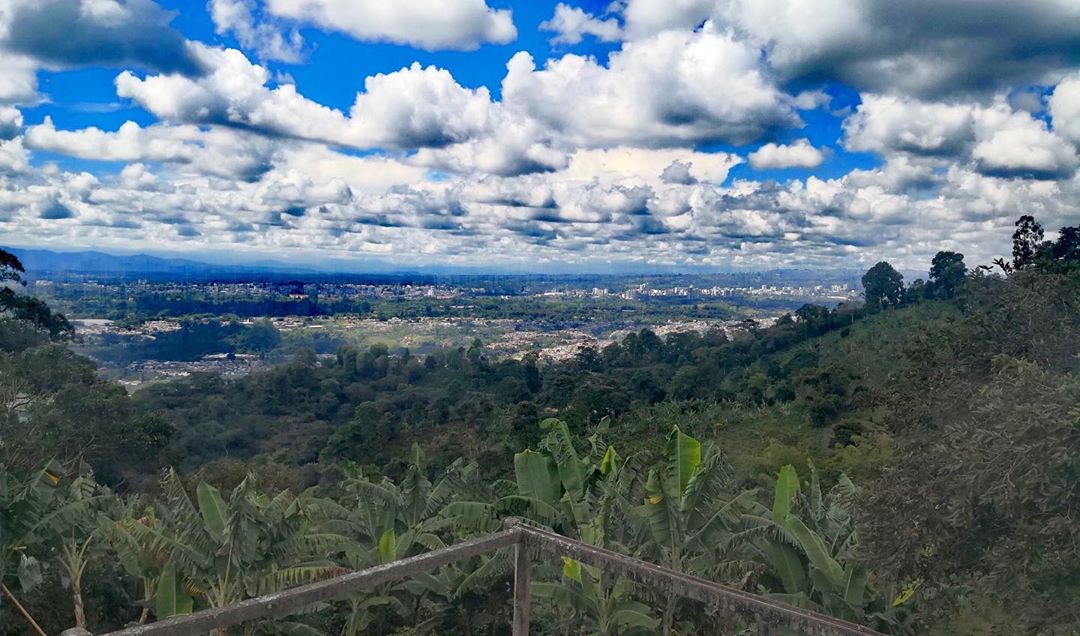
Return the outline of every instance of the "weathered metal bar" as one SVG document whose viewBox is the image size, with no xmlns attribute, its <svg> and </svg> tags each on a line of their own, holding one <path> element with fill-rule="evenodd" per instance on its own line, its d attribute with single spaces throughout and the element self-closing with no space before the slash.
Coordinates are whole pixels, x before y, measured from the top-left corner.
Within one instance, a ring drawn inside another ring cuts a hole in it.
<svg viewBox="0 0 1080 636">
<path fill-rule="evenodd" d="M 225 607 L 207 610 L 146 625 L 131 627 L 113 632 L 106 636 L 188 636 L 205 633 L 212 629 L 231 626 L 249 621 L 288 616 L 316 603 L 339 599 L 353 593 L 496 550 L 519 544 L 521 529 L 515 528 L 490 535 L 464 541 L 449 547 L 326 580 L 247 600 Z"/>
<path fill-rule="evenodd" d="M 512 636 L 528 636 L 530 628 L 531 594 L 530 586 L 531 580 L 531 556 L 526 547 L 519 542 L 515 547 L 515 560 L 513 594 L 514 601 L 512 631 Z"/>
<path fill-rule="evenodd" d="M 523 542 L 519 549 L 531 548 L 538 553 L 557 558 L 566 556 L 599 568 L 610 574 L 627 578 L 652 588 L 702 602 L 709 607 L 736 614 L 765 626 L 785 626 L 811 636 L 831 636 L 876 635 L 881 633 L 860 625 L 779 602 L 692 576 L 603 549 L 583 544 L 555 533 L 520 524 Z"/>
</svg>

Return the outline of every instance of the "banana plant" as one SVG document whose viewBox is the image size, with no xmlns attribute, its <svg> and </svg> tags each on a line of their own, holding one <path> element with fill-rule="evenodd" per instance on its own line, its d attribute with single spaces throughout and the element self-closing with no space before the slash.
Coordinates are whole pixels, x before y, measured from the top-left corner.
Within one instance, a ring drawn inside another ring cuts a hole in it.
<svg viewBox="0 0 1080 636">
<path fill-rule="evenodd" d="M 404 583 L 403 587 L 410 592 L 417 603 L 425 606 L 424 619 L 413 624 L 415 631 L 422 634 L 459 633 L 469 636 L 476 633 L 498 633 L 507 621 L 509 586 L 496 586 L 508 579 L 511 566 L 508 553 L 500 552 L 490 556 L 486 555 L 447 565 L 432 573 L 420 573 Z"/>
<path fill-rule="evenodd" d="M 242 600 L 344 573 L 346 569 L 336 565 L 332 557 L 344 551 L 350 543 L 346 537 L 323 531 L 313 513 L 319 508 L 308 495 L 296 497 L 286 491 L 272 497 L 258 493 L 250 477 L 241 482 L 225 499 L 213 485 L 199 483 L 194 501 L 187 493 L 179 477 L 170 470 L 163 483 L 165 503 L 158 508 L 159 524 L 130 524 L 126 528 L 142 548 L 153 555 L 164 554 L 167 558 L 156 586 L 155 607 L 158 620 L 189 611 L 195 603 L 214 608 L 233 604 Z"/>
<path fill-rule="evenodd" d="M 504 491 L 491 503 L 472 501 L 459 501 L 448 506 L 447 513 L 462 527 L 485 532 L 498 530 L 502 518 L 510 516 L 522 517 L 589 544 L 603 547 L 620 538 L 627 525 L 620 522 L 629 505 L 629 494 L 634 488 L 638 475 L 613 448 L 603 443 L 601 436 L 607 424 L 606 418 L 588 439 L 589 447 L 584 453 L 574 446 L 567 423 L 550 417 L 539 424 L 547 433 L 537 450 L 525 450 L 514 455 L 514 481 L 497 484 Z M 620 536 L 610 536 L 613 531 Z"/>
<path fill-rule="evenodd" d="M 725 545 L 740 517 L 740 513 L 753 500 L 752 493 L 729 494 L 732 486 L 729 466 L 722 454 L 713 447 L 705 445 L 675 427 L 670 433 L 664 449 L 663 464 L 649 471 L 646 482 L 644 503 L 637 508 L 638 518 L 648 529 L 648 541 L 644 551 L 645 556 L 676 571 L 714 578 L 724 575 L 741 565 L 718 547 Z M 662 633 L 671 634 L 677 607 L 677 596 L 666 595 L 663 616 Z"/>
<path fill-rule="evenodd" d="M 75 627 L 85 628 L 86 622 L 82 586 L 83 576 L 91 560 L 98 554 L 97 515 L 117 512 L 118 500 L 109 489 L 96 483 L 86 466 L 80 466 L 77 472 L 70 474 L 57 462 L 49 462 L 47 466 L 22 484 L 5 471 L 0 472 L 0 506 L 3 510 L 0 532 L 4 542 L 0 556 L 0 572 L 6 577 L 15 572 L 23 590 L 27 591 L 41 581 L 39 557 L 55 559 L 64 575 L 71 594 Z M 1 578 L 4 593 L 14 600 L 14 595 Z M 23 609 L 24 616 L 36 631 L 41 630 Z"/>
<path fill-rule="evenodd" d="M 151 506 L 138 513 L 139 501 L 132 501 L 121 517 L 114 519 L 104 516 L 99 517 L 99 532 L 116 556 L 121 566 L 128 575 L 138 580 L 143 590 L 142 611 L 136 624 L 146 624 L 153 609 L 158 616 L 169 616 L 188 613 L 192 610 L 193 599 L 176 586 L 175 565 L 170 562 L 168 553 L 159 542 L 146 541 L 148 533 L 140 531 L 136 526 L 156 529 L 161 532 L 160 522 Z M 158 595 L 159 583 L 169 586 Z"/>
<path fill-rule="evenodd" d="M 494 503 L 457 502 L 448 506 L 447 513 L 463 526 L 483 531 L 497 530 L 501 516 L 521 516 L 588 544 L 624 551 L 637 538 L 630 536 L 635 526 L 626 522 L 632 507 L 630 496 L 637 486 L 637 473 L 602 438 L 607 422 L 603 421 L 588 439 L 588 448 L 582 451 L 575 447 L 566 422 L 551 417 L 540 424 L 547 434 L 535 450 L 527 450 L 514 455 L 515 479 Z M 569 559 L 561 573 L 562 583 L 539 582 L 533 585 L 537 597 L 551 599 L 553 611 L 563 614 L 566 621 L 590 625 L 602 633 L 631 633 L 632 628 L 653 624 L 649 608 L 635 599 L 642 593 L 628 581 L 601 576 L 594 570 Z M 537 578 L 559 576 L 560 572 L 538 567 Z"/>
<path fill-rule="evenodd" d="M 476 471 L 476 465 L 460 459 L 450 464 L 433 484 L 427 476 L 424 454 L 418 445 L 414 445 L 410 462 L 402 478 L 397 482 L 385 477 L 378 481 L 367 479 L 356 466 L 345 465 L 346 478 L 343 483 L 345 505 L 338 508 L 332 528 L 354 539 L 355 543 L 345 554 L 347 564 L 355 570 L 404 558 L 426 550 L 434 550 L 447 546 L 444 538 L 453 532 L 454 520 L 441 514 L 447 505 L 460 495 Z M 403 586 L 396 583 L 382 586 L 369 595 L 359 596 L 350 601 L 350 614 L 343 633 L 347 636 L 360 633 L 374 623 L 383 625 L 394 616 L 406 616 L 409 610 L 398 596 Z"/>
<path fill-rule="evenodd" d="M 854 484 L 843 474 L 835 487 L 823 496 L 817 472 L 811 463 L 811 478 L 805 490 L 793 465 L 784 465 L 778 473 L 771 510 L 759 504 L 743 518 L 743 529 L 731 543 L 751 547 L 766 565 L 768 575 L 763 583 L 772 595 L 793 604 L 826 612 L 855 621 L 865 621 L 872 598 L 868 595 L 869 572 L 866 567 L 852 563 L 844 563 L 855 542 L 854 526 L 848 508 L 848 502 L 854 492 Z"/>
<path fill-rule="evenodd" d="M 60 506 L 63 498 L 64 490 L 60 487 L 64 470 L 57 462 L 51 461 L 42 469 L 28 476 L 14 473 L 0 465 L 0 590 L 36 634 L 44 636 L 44 632 L 35 619 L 21 603 L 12 587 L 23 594 L 31 592 L 42 583 L 42 564 L 35 554 L 46 554 L 45 537 L 33 531 L 50 512 Z"/>
<path fill-rule="evenodd" d="M 565 557 L 563 563 L 562 579 L 559 583 L 541 582 L 533 583 L 533 592 L 536 597 L 550 600 L 565 627 L 579 631 L 609 636 L 630 636 L 636 634 L 654 634 L 660 621 L 653 616 L 652 608 L 639 600 L 644 594 L 639 585 L 627 579 L 609 577 L 600 570 Z"/>
</svg>

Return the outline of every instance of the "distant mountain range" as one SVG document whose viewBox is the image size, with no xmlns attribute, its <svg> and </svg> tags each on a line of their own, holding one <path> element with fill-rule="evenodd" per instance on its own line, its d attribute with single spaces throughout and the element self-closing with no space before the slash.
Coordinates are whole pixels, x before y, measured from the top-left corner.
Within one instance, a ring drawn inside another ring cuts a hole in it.
<svg viewBox="0 0 1080 636">
<path fill-rule="evenodd" d="M 551 272 L 527 272 L 515 268 L 432 265 L 407 267 L 384 261 L 352 262 L 330 260 L 318 267 L 271 261 L 254 264 L 225 264 L 144 254 L 118 255 L 95 251 L 61 252 L 43 249 L 5 248 L 21 260 L 30 278 L 81 280 L 89 279 L 150 279 L 162 281 L 194 281 L 303 280 L 311 281 L 428 282 L 433 278 L 444 279 L 506 276 L 564 280 L 568 279 L 597 280 L 613 276 L 619 277 L 680 278 L 702 276 L 738 280 L 740 285 L 840 281 L 856 284 L 861 273 L 853 270 L 823 270 L 781 269 L 762 272 L 712 272 L 697 270 L 682 271 L 662 267 L 652 271 L 631 268 L 625 264 L 613 264 L 607 273 L 585 268 L 576 271 L 568 263 Z"/>
<path fill-rule="evenodd" d="M 194 277 L 202 278 L 226 275 L 261 274 L 311 274 L 318 270 L 276 263 L 262 265 L 224 265 L 177 258 L 163 258 L 144 254 L 128 255 L 114 255 L 96 251 L 62 252 L 39 249 L 5 248 L 19 258 L 30 275 L 36 277 L 55 275 L 113 275 L 127 278 L 144 276 L 178 278 Z"/>
</svg>

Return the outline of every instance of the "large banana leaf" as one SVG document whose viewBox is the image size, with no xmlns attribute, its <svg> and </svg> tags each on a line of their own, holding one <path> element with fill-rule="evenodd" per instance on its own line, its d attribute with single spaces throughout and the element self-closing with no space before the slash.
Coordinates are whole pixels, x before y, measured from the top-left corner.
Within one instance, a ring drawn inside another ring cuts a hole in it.
<svg viewBox="0 0 1080 636">
<path fill-rule="evenodd" d="M 163 620 L 172 616 L 191 614 L 193 607 L 193 599 L 182 591 L 179 586 L 174 564 L 170 561 L 164 567 L 156 588 L 155 603 L 155 611 L 158 619 Z"/>
<path fill-rule="evenodd" d="M 680 498 L 701 464 L 701 444 L 698 440 L 683 433 L 679 428 L 675 427 L 669 437 L 666 450 L 672 472 L 676 475 L 678 480 L 677 485 Z"/>
<path fill-rule="evenodd" d="M 678 532 L 677 505 L 663 490 L 663 480 L 655 470 L 651 470 L 646 483 L 646 502 L 644 506 L 644 515 L 653 540 L 662 549 L 671 549 L 673 543 L 678 540 L 676 536 Z"/>
<path fill-rule="evenodd" d="M 121 565 L 127 574 L 137 578 L 146 575 L 145 552 L 137 539 L 124 527 L 126 523 L 131 523 L 130 518 L 114 522 L 103 515 L 98 517 L 98 529 L 102 536 L 106 537 L 110 545 L 117 555 Z"/>
<path fill-rule="evenodd" d="M 790 513 L 794 497 L 801 490 L 798 475 L 794 466 L 789 464 L 783 466 L 779 473 L 776 485 L 772 516 L 773 521 L 779 524 L 784 524 L 786 517 Z"/>
<path fill-rule="evenodd" d="M 228 511 L 219 491 L 214 487 L 204 482 L 198 485 L 196 492 L 200 514 L 207 530 L 219 541 L 224 538 L 228 521 Z"/>
<path fill-rule="evenodd" d="M 514 455 L 515 475 L 519 492 L 522 496 L 536 499 L 551 504 L 559 501 L 561 497 L 560 482 L 555 464 L 550 457 L 530 450 L 527 450 Z"/>
<path fill-rule="evenodd" d="M 804 593 L 810 595 L 810 585 L 806 573 L 805 565 L 794 548 L 778 541 L 768 541 L 763 544 L 762 551 L 772 568 L 779 577 L 786 593 L 791 594 Z"/>
<path fill-rule="evenodd" d="M 691 527 L 699 527 L 712 513 L 717 501 L 725 497 L 725 489 L 728 479 L 728 466 L 720 451 L 713 450 L 699 465 L 692 475 L 690 480 L 682 492 L 681 510 L 689 516 Z"/>
<path fill-rule="evenodd" d="M 853 608 L 860 609 L 864 606 L 866 585 L 870 571 L 864 567 L 852 567 L 846 572 L 845 585 L 843 593 L 844 600 Z"/>
<path fill-rule="evenodd" d="M 824 581 L 828 586 L 830 591 L 842 593 L 845 585 L 845 573 L 841 565 L 834 559 L 830 555 L 827 548 L 819 535 L 808 528 L 798 517 L 789 514 L 786 519 L 785 527 L 799 542 L 800 546 L 814 568 L 824 577 Z"/>
<path fill-rule="evenodd" d="M 622 463 L 622 460 L 612 445 L 606 449 L 599 466 L 601 474 L 605 475 L 618 470 Z"/>
<path fill-rule="evenodd" d="M 650 609 L 647 605 L 638 602 L 628 601 L 620 609 L 616 609 L 612 614 L 610 622 L 614 625 L 627 630 L 636 628 L 643 630 L 647 630 L 651 633 L 655 633 L 660 621 L 649 614 Z"/>
<path fill-rule="evenodd" d="M 581 563 L 578 561 L 569 557 L 562 557 L 563 565 L 562 577 L 581 583 L 582 581 L 582 572 Z"/>
<path fill-rule="evenodd" d="M 378 543 L 378 550 L 381 564 L 385 564 L 397 559 L 397 537 L 393 527 L 383 532 Z"/>
<path fill-rule="evenodd" d="M 512 568 L 509 548 L 500 549 L 488 559 L 484 560 L 481 565 L 462 579 L 454 593 L 455 599 L 473 591 L 487 589 L 491 589 L 495 582 L 505 577 Z"/>
<path fill-rule="evenodd" d="M 549 432 L 545 442 L 547 449 L 552 453 L 563 488 L 575 499 L 580 499 L 584 494 L 588 474 L 589 462 L 582 460 L 578 455 L 566 423 L 555 418 L 549 418 L 541 422 L 541 427 Z"/>
</svg>

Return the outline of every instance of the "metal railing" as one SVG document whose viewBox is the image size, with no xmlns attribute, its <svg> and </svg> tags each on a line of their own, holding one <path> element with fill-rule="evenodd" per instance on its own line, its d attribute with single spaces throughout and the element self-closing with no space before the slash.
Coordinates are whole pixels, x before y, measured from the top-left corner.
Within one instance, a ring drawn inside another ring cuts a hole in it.
<svg viewBox="0 0 1080 636">
<path fill-rule="evenodd" d="M 782 629 L 818 636 L 880 634 L 867 627 L 793 606 L 579 542 L 552 532 L 521 524 L 514 524 L 504 531 L 469 540 L 438 550 L 280 592 L 243 601 L 234 605 L 173 617 L 159 622 L 122 629 L 105 636 L 190 636 L 251 621 L 286 617 L 318 603 L 341 599 L 378 585 L 402 579 L 458 561 L 513 546 L 515 550 L 514 562 L 512 635 L 525 636 L 529 633 L 531 564 L 537 558 L 559 559 L 569 557 L 613 575 L 623 577 L 668 594 L 702 602 L 711 610 L 728 613 L 755 623 L 759 634 L 772 634 Z M 81 630 L 67 630 L 63 636 L 92 636 Z"/>
</svg>

